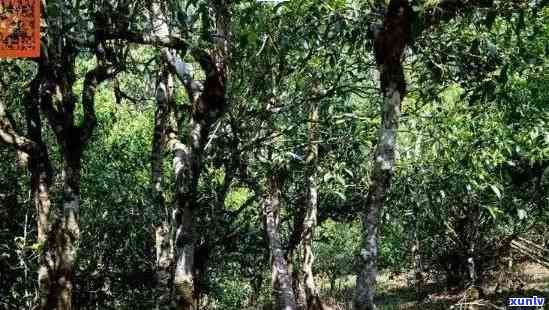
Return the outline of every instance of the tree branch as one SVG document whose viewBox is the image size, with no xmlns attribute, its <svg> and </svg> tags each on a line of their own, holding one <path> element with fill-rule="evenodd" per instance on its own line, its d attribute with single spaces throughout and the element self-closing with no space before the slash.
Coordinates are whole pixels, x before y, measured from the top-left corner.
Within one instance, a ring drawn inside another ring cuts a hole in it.
<svg viewBox="0 0 549 310">
<path fill-rule="evenodd" d="M 13 127 L 13 126 L 5 113 L 5 108 L 2 102 L 0 100 L 0 141 L 4 144 L 11 145 L 15 147 L 16 149 L 29 154 L 33 153 L 37 148 L 36 143 L 28 138 L 18 134 Z"/>
<path fill-rule="evenodd" d="M 161 47 L 171 48 L 179 50 L 185 50 L 189 48 L 190 44 L 186 41 L 179 37 L 168 34 L 169 35 L 149 34 L 130 31 L 121 31 L 119 32 L 109 32 L 103 34 L 103 39 L 108 40 L 123 40 L 132 43 L 150 45 L 154 46 Z"/>
<path fill-rule="evenodd" d="M 163 48 L 161 51 L 161 56 L 162 58 L 168 66 L 171 72 L 176 75 L 181 82 L 185 87 L 190 98 L 194 98 L 196 94 L 201 93 L 203 89 L 203 85 L 197 81 L 193 80 L 190 65 L 183 61 L 178 57 L 172 53 L 169 49 Z"/>
<path fill-rule="evenodd" d="M 30 139 L 17 133 L 7 113 L 6 107 L 3 98 L 0 98 L 0 141 L 1 143 L 13 146 L 18 150 L 26 153 L 31 154 L 39 148 L 36 143 Z M 0 91 L 4 92 L 3 90 L 0 86 Z"/>
<path fill-rule="evenodd" d="M 97 119 L 95 113 L 95 94 L 99 85 L 116 74 L 113 67 L 103 64 L 102 65 L 100 60 L 98 66 L 86 73 L 82 95 L 82 102 L 84 114 L 83 122 L 80 126 L 81 133 L 80 138 L 83 143 L 91 137 L 93 130 L 97 123 Z"/>
<path fill-rule="evenodd" d="M 470 9 L 475 8 L 489 8 L 494 6 L 493 0 L 441 0 L 438 5 L 434 8 L 427 11 L 425 17 L 426 22 L 424 30 L 437 25 L 442 21 L 449 20 Z M 512 0 L 512 3 L 518 0 Z"/>
</svg>

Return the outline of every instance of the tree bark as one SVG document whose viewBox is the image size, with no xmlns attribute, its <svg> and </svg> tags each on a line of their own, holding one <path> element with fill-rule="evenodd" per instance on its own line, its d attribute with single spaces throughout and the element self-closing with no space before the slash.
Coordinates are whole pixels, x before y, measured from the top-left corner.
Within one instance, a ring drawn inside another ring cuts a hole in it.
<svg viewBox="0 0 549 310">
<path fill-rule="evenodd" d="M 318 133 L 319 111 L 318 102 L 311 103 L 309 121 L 309 153 L 307 157 L 307 201 L 305 216 L 303 222 L 301 249 L 302 249 L 301 262 L 301 276 L 305 293 L 307 310 L 322 310 L 323 306 L 315 283 L 313 271 L 314 256 L 313 251 L 313 245 L 314 231 L 317 224 L 318 202 Z"/>
<path fill-rule="evenodd" d="M 279 233 L 279 217 L 280 207 L 281 185 L 282 180 L 279 176 L 275 175 L 268 176 L 268 187 L 263 206 L 265 218 L 265 225 L 272 262 L 272 281 L 274 292 L 278 305 L 278 309 L 283 310 L 297 310 L 296 303 L 292 285 L 292 279 L 288 268 L 288 264 L 285 257 Z"/>
<path fill-rule="evenodd" d="M 466 242 L 467 246 L 466 255 L 467 259 L 466 263 L 469 283 L 469 286 L 476 286 L 478 283 L 478 268 L 476 264 L 476 260 L 478 256 L 476 251 L 477 243 L 479 239 L 480 208 L 472 202 L 469 210 L 467 216 L 467 233 L 468 241 Z"/>
<path fill-rule="evenodd" d="M 82 152 L 79 145 L 72 145 L 63 150 L 63 156 L 64 164 L 62 172 L 63 176 L 63 211 L 53 232 L 48 246 L 55 248 L 56 256 L 56 262 L 54 275 L 52 278 L 53 287 L 49 290 L 49 309 L 72 309 L 73 277 L 73 269 L 77 251 L 77 243 L 80 238 L 79 218 L 81 163 Z"/>
<path fill-rule="evenodd" d="M 76 97 L 73 92 L 74 76 L 74 55 L 71 49 L 65 47 L 57 50 L 59 58 L 52 59 L 45 57 L 40 60 L 39 69 L 40 84 L 38 94 L 40 108 L 48 119 L 60 147 L 61 157 L 63 161 L 62 173 L 63 185 L 62 208 L 51 222 L 51 226 L 47 233 L 43 251 L 44 259 L 47 263 L 47 281 L 43 280 L 46 273 L 41 269 L 39 274 L 41 284 L 47 283 L 47 297 L 41 296 L 41 309 L 48 309 L 69 310 L 73 308 L 72 298 L 73 288 L 73 270 L 78 250 L 77 246 L 80 236 L 79 220 L 81 165 L 84 149 L 91 137 L 96 124 L 94 105 L 95 94 L 100 83 L 106 80 L 114 74 L 113 69 L 106 61 L 104 51 L 96 53 L 98 65 L 86 74 L 84 81 L 82 95 L 83 121 L 80 125 L 75 125 L 75 114 Z M 59 65 L 58 61 L 62 61 L 63 65 Z M 40 290 L 45 294 L 45 290 Z"/>
<path fill-rule="evenodd" d="M 37 96 L 39 92 L 39 77 L 37 76 L 31 83 L 30 89 L 26 97 L 25 102 L 28 135 L 31 140 L 36 142 L 37 150 L 31 153 L 29 157 L 30 187 L 37 218 L 37 243 L 41 245 L 42 251 L 40 252 L 38 272 L 39 305 L 41 309 L 45 309 L 48 304 L 48 297 L 51 284 L 51 277 L 55 266 L 53 261 L 50 259 L 54 253 L 46 247 L 47 243 L 47 239 L 52 227 L 53 220 L 51 210 L 51 205 L 50 192 L 52 176 L 52 169 L 50 160 L 48 154 L 47 148 L 42 139 L 42 123 Z"/>
<path fill-rule="evenodd" d="M 57 15 L 50 20 L 46 19 L 48 30 L 44 35 L 43 53 L 38 60 L 38 73 L 31 83 L 29 92 L 25 100 L 28 136 L 19 135 L 7 117 L 4 104 L 0 101 L 0 142 L 12 145 L 19 151 L 28 155 L 31 180 L 31 193 L 37 212 L 38 242 L 41 247 L 38 270 L 39 298 L 37 308 L 65 310 L 72 309 L 73 267 L 77 252 L 77 245 L 80 235 L 79 222 L 81 161 L 84 148 L 91 137 L 96 121 L 94 106 L 94 98 L 98 85 L 114 74 L 111 65 L 106 62 L 105 48 L 101 46 L 101 37 L 95 36 L 97 62 L 98 66 L 85 75 L 82 96 L 83 120 L 80 125 L 75 124 L 76 97 L 73 90 L 75 79 L 75 62 L 77 51 L 72 44 L 73 42 L 62 34 L 62 27 Z M 62 208 L 52 208 L 50 193 L 52 178 L 52 169 L 47 147 L 42 138 L 41 114 L 46 116 L 58 143 L 63 163 L 62 172 L 63 187 Z"/>
<path fill-rule="evenodd" d="M 258 302 L 259 302 L 259 298 L 261 294 L 261 289 L 263 282 L 263 276 L 261 272 L 260 272 L 254 276 L 250 281 L 250 285 L 252 289 L 252 291 L 249 298 L 248 307 L 257 308 L 259 307 Z"/>
<path fill-rule="evenodd" d="M 172 233 L 170 219 L 170 209 L 166 204 L 163 187 L 164 177 L 163 169 L 164 161 L 164 156 L 170 124 L 173 102 L 173 80 L 171 75 L 166 68 L 161 73 L 156 86 L 156 97 L 157 107 L 155 115 L 155 119 L 151 157 L 151 175 L 152 195 L 155 206 L 162 215 L 162 220 L 155 228 L 156 270 L 156 309 L 166 309 L 170 308 L 171 292 L 170 287 L 173 262 L 173 250 Z"/>
<path fill-rule="evenodd" d="M 45 156 L 30 156 L 29 167 L 31 182 L 31 194 L 37 214 L 37 223 L 38 231 L 37 242 L 43 249 L 40 254 L 38 272 L 38 285 L 40 300 L 40 309 L 45 309 L 48 302 L 48 293 L 51 286 L 51 275 L 54 265 L 49 258 L 53 255 L 46 247 L 46 242 L 51 226 L 51 217 L 50 213 L 51 207 L 50 192 L 51 180 L 49 168 L 49 159 Z"/>
<path fill-rule="evenodd" d="M 171 33 L 166 22 L 158 18 L 169 16 L 159 11 L 161 7 L 153 4 L 153 33 L 132 32 L 125 29 L 107 29 L 102 34 L 104 39 L 119 39 L 141 44 L 148 44 L 160 47 L 163 61 L 168 64 L 171 72 L 176 75 L 185 87 L 191 104 L 190 114 L 188 118 L 187 128 L 188 136 L 182 139 L 177 132 L 168 133 L 168 147 L 173 153 L 173 163 L 176 187 L 174 210 L 172 214 L 171 230 L 173 235 L 175 263 L 173 278 L 176 300 L 179 309 L 192 309 L 195 303 L 195 266 L 194 261 L 195 251 L 194 212 L 198 205 L 196 200 L 198 180 L 200 176 L 204 148 L 212 126 L 224 113 L 228 106 L 225 96 L 225 84 L 227 79 L 230 42 L 229 22 L 230 18 L 229 5 L 226 0 L 216 0 L 209 4 L 215 16 L 215 21 L 213 34 L 214 46 L 207 50 L 195 46 L 191 47 L 183 40 Z M 205 77 L 205 82 L 194 80 L 189 65 L 169 49 L 188 51 L 201 68 Z"/>
<path fill-rule="evenodd" d="M 367 199 L 367 209 L 362 215 L 362 239 L 357 263 L 358 269 L 354 306 L 355 310 L 371 310 L 376 309 L 374 299 L 376 286 L 378 245 L 378 231 L 379 219 L 395 168 L 397 142 L 396 142 L 400 113 L 400 105 L 406 90 L 406 85 L 401 58 L 410 38 L 411 16 L 411 8 L 407 0 L 391 0 L 387 9 L 383 25 L 383 30 L 374 33 L 374 44 L 376 61 L 380 75 L 381 90 L 383 95 L 382 118 L 381 126 L 378 132 L 378 141 L 375 152 L 375 159 Z"/>
<path fill-rule="evenodd" d="M 171 138 L 172 148 L 175 154 L 174 159 L 174 165 L 176 180 L 176 186 L 178 190 L 176 194 L 176 208 L 173 214 L 173 220 L 175 231 L 175 264 L 174 284 L 180 309 L 194 309 L 196 296 L 195 291 L 195 266 L 194 261 L 195 251 L 194 211 L 198 206 L 196 201 L 198 180 L 202 166 L 202 155 L 212 124 L 221 116 L 221 111 L 216 110 L 215 102 L 211 102 L 212 98 L 203 95 L 202 94 L 195 103 L 196 110 L 191 116 L 188 126 L 188 146 Z M 224 93 L 224 88 L 221 84 L 214 87 L 222 87 L 214 91 Z M 205 88 L 209 91 L 215 90 Z"/>
<path fill-rule="evenodd" d="M 64 211 L 60 221 L 59 215 L 53 212 L 50 196 L 50 191 L 52 176 L 52 169 L 47 148 L 42 139 L 42 124 L 40 112 L 41 87 L 43 72 L 39 72 L 31 84 L 30 89 L 25 99 L 28 137 L 19 136 L 5 116 L 6 112 L 2 102 L 0 102 L 0 120 L 1 124 L 0 133 L 3 142 L 14 145 L 17 149 L 29 155 L 30 187 L 34 205 L 37 211 L 37 240 L 41 247 L 38 271 L 39 309 L 71 309 L 71 256 L 74 252 L 66 250 L 71 248 L 73 238 L 68 239 L 66 233 L 62 228 L 75 229 L 74 224 L 77 219 L 72 211 L 75 207 L 74 186 L 79 180 L 79 174 L 75 175 L 70 169 L 73 162 L 66 160 L 66 151 L 62 154 L 65 164 L 63 171 L 64 183 L 64 192 L 63 201 Z M 77 237 L 78 231 L 77 225 L 75 231 Z"/>
<path fill-rule="evenodd" d="M 195 255 L 196 239 L 194 226 L 195 218 L 194 214 L 197 207 L 197 187 L 202 167 L 202 161 L 204 149 L 213 124 L 223 115 L 229 105 L 225 97 L 225 85 L 227 77 L 230 35 L 229 30 L 229 11 L 227 3 L 223 0 L 218 0 L 211 5 L 215 13 L 216 45 L 212 51 L 196 50 L 192 51 L 193 56 L 200 65 L 205 74 L 206 78 L 202 88 L 196 88 L 197 81 L 191 79 L 187 70 L 182 68 L 186 65 L 169 53 L 164 53 L 164 58 L 171 66 L 186 87 L 192 106 L 192 110 L 188 124 L 187 144 L 183 144 L 175 139 L 170 139 L 171 148 L 174 152 L 174 165 L 177 191 L 176 196 L 176 208 L 173 214 L 173 220 L 175 232 L 174 242 L 175 250 L 175 261 L 174 284 L 179 309 L 192 310 L 196 305 L 197 291 L 195 286 L 196 282 L 196 268 L 194 260 Z"/>
<path fill-rule="evenodd" d="M 294 293 L 296 301 L 296 306 L 298 310 L 307 310 L 307 295 L 305 285 L 304 273 L 303 271 L 302 262 L 300 262 L 300 270 L 292 273 L 293 282 L 292 283 L 294 289 Z M 289 267 L 289 270 L 292 270 L 292 267 Z M 301 261 L 301 255 L 300 258 Z"/>
<path fill-rule="evenodd" d="M 71 309 L 72 279 L 72 263 L 74 259 L 74 242 L 79 236 L 77 212 L 78 208 L 79 175 L 80 167 L 79 157 L 81 152 L 75 157 L 66 144 L 62 144 L 62 156 L 64 160 L 63 177 L 64 188 L 63 203 L 63 214 L 59 216 L 52 212 L 50 194 L 52 170 L 47 148 L 42 139 L 40 109 L 42 96 L 41 85 L 45 73 L 39 69 L 37 77 L 32 81 L 30 90 L 25 100 L 28 132 L 28 138 L 19 136 L 8 121 L 4 118 L 5 110 L 0 102 L 0 118 L 3 124 L 1 130 L 3 141 L 15 145 L 20 151 L 27 152 L 30 160 L 29 167 L 31 178 L 31 193 L 37 212 L 38 242 L 42 249 L 40 255 L 38 272 L 39 294 L 39 309 Z M 67 142 L 62 136 L 57 135 L 59 141 Z M 5 132 L 9 134 L 8 139 L 4 137 Z M 73 119 L 69 117 L 65 119 Z"/>
<path fill-rule="evenodd" d="M 422 300 L 424 296 L 424 285 L 423 268 L 420 247 L 420 242 L 418 236 L 417 221 L 415 211 L 414 212 L 414 222 L 411 227 L 412 231 L 412 241 L 411 239 L 412 244 L 411 248 L 412 262 L 414 273 L 414 286 L 416 294 L 418 300 Z"/>
<path fill-rule="evenodd" d="M 299 209 L 294 218 L 293 228 L 286 247 L 285 257 L 288 271 L 292 280 L 292 287 L 293 287 L 296 304 L 296 308 L 299 310 L 307 310 L 307 304 L 304 283 L 304 278 L 302 270 L 301 244 L 302 242 L 304 221 L 306 209 L 305 200 L 300 198 L 297 202 Z M 297 255 L 297 268 L 293 265 Z"/>
</svg>

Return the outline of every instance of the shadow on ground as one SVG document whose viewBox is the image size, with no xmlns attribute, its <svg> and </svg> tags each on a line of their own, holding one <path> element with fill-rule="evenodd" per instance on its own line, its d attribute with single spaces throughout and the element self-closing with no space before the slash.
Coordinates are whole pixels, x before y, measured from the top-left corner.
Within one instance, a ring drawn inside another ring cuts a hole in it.
<svg viewBox="0 0 549 310">
<path fill-rule="evenodd" d="M 424 309 L 428 310 L 451 309 L 474 309 L 465 307 L 462 303 L 465 303 L 464 295 L 467 294 L 462 290 L 448 290 L 443 284 L 437 283 L 429 283 L 424 289 L 424 298 L 420 301 L 413 287 L 408 284 L 407 275 L 402 275 L 381 277 L 378 296 L 376 300 L 379 310 L 415 310 Z M 486 295 L 481 295 L 479 299 L 475 301 L 476 309 L 509 309 L 518 310 L 522 308 L 527 309 L 536 309 L 535 307 L 508 307 L 509 298 L 522 297 L 528 297 L 549 298 L 549 269 L 540 266 L 535 264 L 526 264 L 520 268 L 521 285 L 518 289 L 514 285 L 512 289 L 504 287 L 497 294 L 494 290 Z M 546 305 L 545 308 L 538 307 L 538 309 L 549 309 Z"/>
</svg>

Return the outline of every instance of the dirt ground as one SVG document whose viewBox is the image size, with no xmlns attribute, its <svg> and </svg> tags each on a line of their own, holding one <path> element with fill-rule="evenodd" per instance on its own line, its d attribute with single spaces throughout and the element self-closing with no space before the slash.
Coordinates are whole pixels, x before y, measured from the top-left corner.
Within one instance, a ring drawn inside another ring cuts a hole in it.
<svg viewBox="0 0 549 310">
<path fill-rule="evenodd" d="M 524 263 L 506 271 L 494 272 L 490 281 L 477 292 L 459 290 L 448 290 L 442 285 L 432 282 L 428 283 L 425 288 L 425 300 L 417 302 L 416 294 L 408 281 L 409 275 L 405 274 L 395 275 L 383 274 L 378 281 L 379 285 L 378 304 L 380 310 L 401 310 L 424 309 L 428 310 L 447 309 L 520 309 L 520 307 L 506 307 L 510 297 L 534 297 L 549 298 L 549 269 L 534 263 Z M 474 294 L 480 294 L 478 298 L 467 298 Z M 549 309 L 548 305 L 537 309 Z M 524 307 L 524 309 L 535 309 L 532 307 Z"/>
</svg>

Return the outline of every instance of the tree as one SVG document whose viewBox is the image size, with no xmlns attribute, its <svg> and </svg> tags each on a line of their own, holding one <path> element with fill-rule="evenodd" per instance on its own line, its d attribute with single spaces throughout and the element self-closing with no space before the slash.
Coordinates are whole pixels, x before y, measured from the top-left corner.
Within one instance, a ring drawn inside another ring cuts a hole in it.
<svg viewBox="0 0 549 310">
<path fill-rule="evenodd" d="M 375 309 L 374 300 L 377 272 L 376 263 L 378 252 L 377 233 L 380 213 L 382 208 L 390 185 L 390 181 L 395 169 L 397 133 L 399 122 L 401 103 L 406 91 L 406 84 L 402 62 L 403 53 L 411 38 L 411 7 L 407 0 L 403 1 L 391 1 L 386 12 L 382 30 L 374 32 L 374 44 L 376 61 L 380 74 L 380 84 L 383 95 L 383 104 L 381 108 L 382 121 L 378 134 L 378 142 L 374 156 L 374 165 L 366 203 L 368 209 L 362 216 L 363 230 L 363 238 L 359 258 L 359 271 L 357 277 L 357 285 L 355 301 L 354 305 L 355 309 Z"/>
<path fill-rule="evenodd" d="M 25 153 L 29 158 L 29 169 L 31 176 L 31 190 L 37 212 L 38 232 L 38 242 L 42 248 L 40 268 L 38 272 L 38 282 L 40 286 L 40 309 L 72 309 L 72 282 L 74 265 L 80 233 L 79 224 L 81 165 L 84 149 L 92 135 L 96 122 L 94 107 L 94 98 L 97 86 L 115 74 L 112 56 L 113 52 L 112 47 L 105 44 L 101 36 L 96 36 L 92 46 L 95 50 L 97 66 L 86 74 L 81 99 L 84 120 L 78 125 L 75 120 L 75 109 L 77 102 L 73 89 L 75 78 L 74 64 L 78 54 L 73 39 L 69 38 L 64 28 L 65 24 L 61 20 L 62 16 L 56 13 L 68 8 L 64 3 L 51 2 L 46 8 L 48 29 L 41 57 L 37 61 L 37 73 L 31 84 L 26 100 L 27 135 L 22 135 L 17 132 L 6 113 L 6 108 L 2 106 L 2 141 Z M 44 142 L 41 113 L 45 115 L 57 141 L 63 165 L 61 171 L 63 181 L 62 208 L 53 209 L 50 194 L 53 172 L 48 147 Z"/>
</svg>

